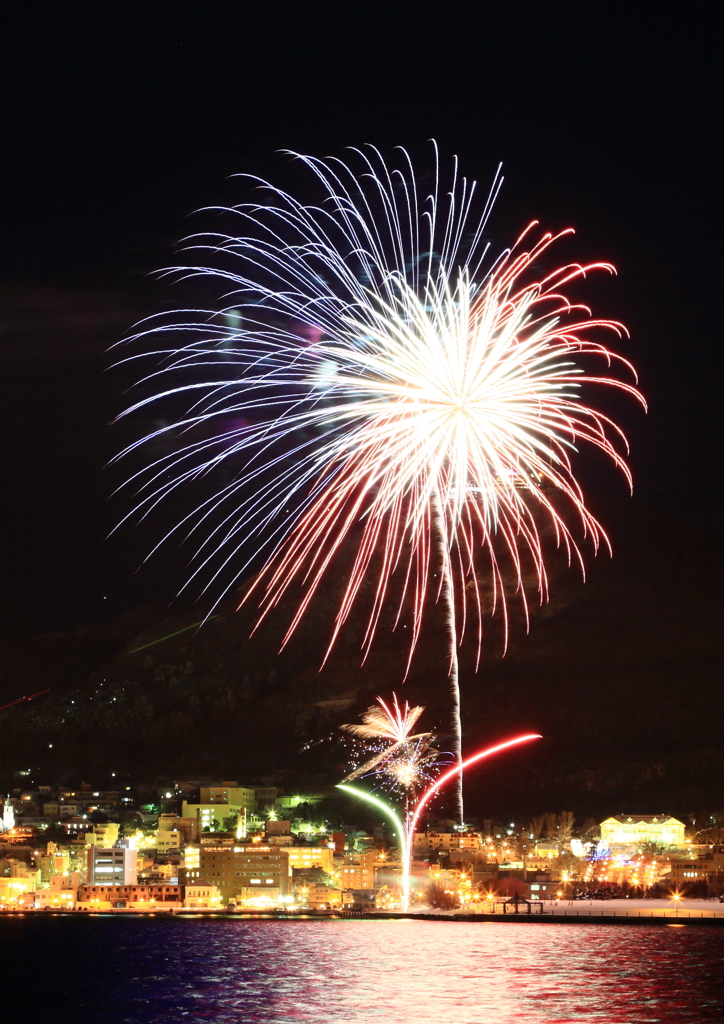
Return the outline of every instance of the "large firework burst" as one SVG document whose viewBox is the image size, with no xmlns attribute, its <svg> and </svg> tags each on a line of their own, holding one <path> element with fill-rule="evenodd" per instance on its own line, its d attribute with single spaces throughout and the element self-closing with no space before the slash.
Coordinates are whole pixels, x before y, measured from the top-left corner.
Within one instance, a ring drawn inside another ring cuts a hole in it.
<svg viewBox="0 0 724 1024">
<path fill-rule="evenodd" d="M 620 323 L 593 318 L 589 310 L 568 300 L 562 291 L 572 281 L 609 264 L 569 265 L 537 277 L 557 234 L 529 242 L 534 224 L 486 270 L 483 230 L 501 179 L 478 207 L 474 185 L 454 172 L 446 190 L 437 171 L 430 195 L 420 193 L 406 152 L 390 167 L 374 148 L 352 151 L 360 172 L 340 160 L 299 157 L 322 191 L 320 203 L 305 203 L 261 180 L 257 200 L 226 211 L 239 219 L 240 233 L 197 236 L 188 243 L 201 260 L 170 272 L 214 278 L 228 290 L 217 311 L 187 311 L 145 322 L 134 337 L 158 362 L 142 381 L 145 392 L 127 412 L 165 404 L 169 421 L 137 442 L 152 452 L 164 434 L 183 439 L 132 478 L 140 488 L 135 512 L 144 514 L 203 475 L 210 489 L 171 530 L 200 535 L 194 578 L 222 594 L 244 576 L 261 551 L 266 561 L 245 596 L 258 599 L 262 619 L 296 581 L 304 590 L 284 641 L 290 639 L 344 542 L 353 538 L 356 552 L 331 631 L 328 653 L 368 580 L 374 584 L 362 649 L 367 653 L 388 603 L 395 623 L 410 613 L 410 658 L 416 646 L 427 602 L 442 598 L 446 611 L 456 759 L 461 760 L 457 646 L 471 617 L 481 640 L 483 606 L 505 610 L 504 563 L 513 567 L 513 587 L 523 596 L 524 563 L 532 564 L 541 601 L 547 594 L 540 522 L 552 525 L 558 543 L 583 564 L 564 506 L 595 548 L 607 538 L 587 508 L 571 460 L 582 442 L 598 448 L 630 479 L 622 454 L 626 443 L 616 424 L 584 401 L 584 385 L 606 385 L 642 398 L 632 383 L 590 368 L 596 358 L 634 376 L 630 365 L 596 338 L 626 333 Z"/>
</svg>

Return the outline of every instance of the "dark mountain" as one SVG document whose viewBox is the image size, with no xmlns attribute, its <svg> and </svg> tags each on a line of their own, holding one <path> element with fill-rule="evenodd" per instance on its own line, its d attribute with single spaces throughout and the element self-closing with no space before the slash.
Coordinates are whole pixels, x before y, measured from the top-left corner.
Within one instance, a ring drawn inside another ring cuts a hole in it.
<svg viewBox="0 0 724 1024">
<path fill-rule="evenodd" d="M 463 643 L 461 659 L 465 751 L 528 729 L 541 732 L 543 739 L 471 774 L 466 787 L 470 812 L 513 815 L 569 806 L 581 816 L 630 810 L 684 814 L 714 809 L 722 804 L 724 693 L 721 686 L 720 599 L 721 557 L 714 540 L 631 502 L 623 522 L 614 523 L 615 558 L 602 555 L 589 562 L 587 583 L 557 555 L 549 559 L 551 600 L 540 607 L 532 600 L 529 634 L 519 607 L 511 600 L 510 642 L 504 657 L 500 615 L 488 623 L 481 669 L 475 674 L 472 638 Z M 32 766 L 36 780 L 61 776 L 102 779 L 115 770 L 139 778 L 203 772 L 250 778 L 282 770 L 290 778 L 340 779 L 348 755 L 339 739 L 338 724 L 354 720 L 377 696 L 395 691 L 411 702 L 427 705 L 424 723 L 437 731 L 444 748 L 449 712 L 442 613 L 432 605 L 406 682 L 407 629 L 383 623 L 370 657 L 361 665 L 359 616 L 347 627 L 323 670 L 319 670 L 344 577 L 331 578 L 285 649 L 278 648 L 295 603 L 294 593 L 252 636 L 253 609 L 234 610 L 236 601 L 226 600 L 202 626 L 203 607 L 164 614 L 150 607 L 109 623 L 68 634 L 6 643 L 3 649 L 2 703 L 50 686 L 50 693 L 0 712 L 2 772 Z"/>
</svg>

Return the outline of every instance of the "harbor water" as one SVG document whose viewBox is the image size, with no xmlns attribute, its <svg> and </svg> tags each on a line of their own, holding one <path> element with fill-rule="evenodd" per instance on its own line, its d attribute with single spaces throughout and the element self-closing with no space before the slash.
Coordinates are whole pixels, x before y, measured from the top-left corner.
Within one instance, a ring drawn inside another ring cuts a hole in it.
<svg viewBox="0 0 724 1024">
<path fill-rule="evenodd" d="M 724 930 L 687 924 L 627 926 L 563 923 L 330 920 L 258 920 L 32 914 L 0 918 L 0 940 L 5 1008 L 16 1005 L 12 1020 L 85 1024 L 156 1024 L 168 1022 L 195 1024 L 401 1024 L 444 1021 L 448 1024 L 585 1024 L 680 1024 L 692 1021 L 724 1021 Z"/>
</svg>

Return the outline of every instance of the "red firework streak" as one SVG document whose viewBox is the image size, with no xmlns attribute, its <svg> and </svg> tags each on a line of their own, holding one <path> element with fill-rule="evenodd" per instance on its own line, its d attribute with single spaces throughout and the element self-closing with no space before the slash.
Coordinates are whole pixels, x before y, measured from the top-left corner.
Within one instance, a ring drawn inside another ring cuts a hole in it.
<svg viewBox="0 0 724 1024">
<path fill-rule="evenodd" d="M 49 692 L 50 688 L 48 688 L 32 695 L 18 699 L 5 705 L 0 706 L 0 711 L 25 701 L 30 701 L 36 697 L 45 693 Z"/>
</svg>

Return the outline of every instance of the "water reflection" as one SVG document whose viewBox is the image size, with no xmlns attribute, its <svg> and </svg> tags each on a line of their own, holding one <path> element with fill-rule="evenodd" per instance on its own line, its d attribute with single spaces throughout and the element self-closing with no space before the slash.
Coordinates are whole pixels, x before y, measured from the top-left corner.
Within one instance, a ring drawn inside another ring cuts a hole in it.
<svg viewBox="0 0 724 1024">
<path fill-rule="evenodd" d="M 75 1021 L 121 1024 L 158 1024 L 169 1021 L 282 1024 L 299 1021 L 308 1024 L 403 1024 L 432 1021 L 453 1024 L 580 1024 L 586 1022 L 625 1024 L 724 1020 L 724 951 L 719 928 L 502 923 L 446 923 L 415 921 L 279 921 L 94 919 L 2 921 L 2 937 L 9 939 L 13 924 L 18 963 L 29 954 L 37 968 L 43 963 L 43 946 L 54 949 L 54 970 L 67 976 L 80 970 L 84 979 L 73 1008 Z M 52 1017 L 57 1021 L 60 1007 L 55 991 Z"/>
</svg>

